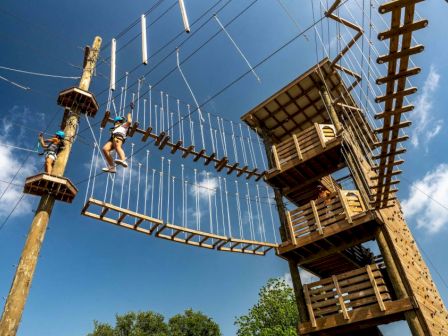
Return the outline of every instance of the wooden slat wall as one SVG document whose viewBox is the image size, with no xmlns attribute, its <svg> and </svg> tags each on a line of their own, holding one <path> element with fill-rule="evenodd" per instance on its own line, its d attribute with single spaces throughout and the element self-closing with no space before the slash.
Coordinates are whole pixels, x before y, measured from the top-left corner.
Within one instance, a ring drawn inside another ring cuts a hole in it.
<svg viewBox="0 0 448 336">
<path fill-rule="evenodd" d="M 400 261 L 400 265 L 412 291 L 413 292 L 409 294 L 414 296 L 418 304 L 420 313 L 426 322 L 430 336 L 448 335 L 448 313 L 426 265 L 411 233 L 405 222 L 399 205 L 396 203 L 395 207 L 379 210 L 386 222 L 385 227 L 386 231 L 389 236 Z"/>
<path fill-rule="evenodd" d="M 373 264 L 366 267 L 337 275 L 306 285 L 304 292 L 306 300 L 309 304 L 308 310 L 311 316 L 311 321 L 337 314 L 343 314 L 344 318 L 348 319 L 347 313 L 358 308 L 374 305 L 378 305 L 382 311 L 384 308 L 384 302 L 391 300 L 387 286 L 377 265 Z"/>
<path fill-rule="evenodd" d="M 274 146 L 273 150 L 276 160 L 278 157 L 278 169 L 283 170 L 289 166 L 292 161 L 301 160 L 305 157 L 311 157 L 312 152 L 323 148 L 327 142 L 331 141 L 336 138 L 336 133 L 333 125 L 329 124 L 316 124 L 316 125 L 296 134 L 292 137 Z"/>
<path fill-rule="evenodd" d="M 289 222 L 290 235 L 294 238 L 292 242 L 295 246 L 299 240 L 314 234 L 318 234 L 322 235 L 326 227 L 336 225 L 350 220 L 352 216 L 363 213 L 365 209 L 358 191 L 342 191 L 342 195 L 338 192 L 331 193 L 327 199 L 317 199 L 287 213 Z"/>
</svg>

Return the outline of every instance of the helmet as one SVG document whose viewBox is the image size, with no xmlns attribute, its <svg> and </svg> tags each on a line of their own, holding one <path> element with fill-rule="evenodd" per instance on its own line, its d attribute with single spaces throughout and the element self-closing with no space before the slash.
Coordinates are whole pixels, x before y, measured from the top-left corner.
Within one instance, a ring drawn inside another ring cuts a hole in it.
<svg viewBox="0 0 448 336">
<path fill-rule="evenodd" d="M 65 132 L 63 131 L 58 131 L 54 134 L 57 136 L 62 139 L 66 138 L 65 137 Z"/>
<path fill-rule="evenodd" d="M 114 118 L 114 123 L 119 122 L 123 122 L 124 120 L 124 118 L 120 116 L 118 116 Z"/>
</svg>

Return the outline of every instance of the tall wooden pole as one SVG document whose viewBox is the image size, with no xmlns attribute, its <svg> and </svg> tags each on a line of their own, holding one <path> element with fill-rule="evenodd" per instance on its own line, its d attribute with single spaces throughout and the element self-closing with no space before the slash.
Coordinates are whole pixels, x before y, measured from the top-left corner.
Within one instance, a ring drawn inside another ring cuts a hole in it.
<svg viewBox="0 0 448 336">
<path fill-rule="evenodd" d="M 55 201 L 55 198 L 50 193 L 42 196 L 34 217 L 13 281 L 0 322 L 0 336 L 15 336 L 18 329 L 35 270 L 42 243 L 44 239 L 48 224 Z M 79 108 L 75 106 L 68 117 L 64 130 L 65 134 L 65 148 L 58 156 L 53 168 L 52 175 L 63 176 L 69 157 L 75 136 L 81 112 Z M 81 89 L 87 91 L 89 87 L 98 56 L 101 43 L 101 38 L 96 36 L 93 45 L 85 61 L 85 65 L 79 87 Z"/>
</svg>

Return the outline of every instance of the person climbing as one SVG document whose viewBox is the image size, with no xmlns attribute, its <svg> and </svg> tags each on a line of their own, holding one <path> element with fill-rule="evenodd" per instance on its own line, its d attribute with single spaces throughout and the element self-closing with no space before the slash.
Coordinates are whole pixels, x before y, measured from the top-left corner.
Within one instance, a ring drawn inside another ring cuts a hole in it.
<svg viewBox="0 0 448 336">
<path fill-rule="evenodd" d="M 43 133 L 40 133 L 38 137 L 39 142 L 44 151 L 41 155 L 45 155 L 45 165 L 44 167 L 45 173 L 50 174 L 52 173 L 53 165 L 57 158 L 57 155 L 61 152 L 64 147 L 64 141 L 65 135 L 64 131 L 59 130 L 61 131 L 57 131 L 53 137 L 49 139 L 43 139 Z"/>
<path fill-rule="evenodd" d="M 321 185 L 319 185 L 317 186 L 318 194 L 318 199 L 316 200 L 322 200 L 324 204 L 326 211 L 327 214 L 332 214 L 332 200 L 330 197 L 331 193 L 328 189 Z"/>
<path fill-rule="evenodd" d="M 129 128 L 132 123 L 132 115 L 129 111 L 126 121 L 123 116 L 118 116 L 114 118 L 114 126 L 110 129 L 111 133 L 111 136 L 105 145 L 104 145 L 102 150 L 105 156 L 108 166 L 102 169 L 105 172 L 112 173 L 116 173 L 116 169 L 115 164 L 118 164 L 124 167 L 128 167 L 128 163 L 126 161 L 126 157 L 122 146 L 125 141 Z M 115 150 L 119 158 L 114 161 L 111 155 L 111 150 Z M 130 106 L 132 111 L 134 107 L 132 102 Z"/>
</svg>

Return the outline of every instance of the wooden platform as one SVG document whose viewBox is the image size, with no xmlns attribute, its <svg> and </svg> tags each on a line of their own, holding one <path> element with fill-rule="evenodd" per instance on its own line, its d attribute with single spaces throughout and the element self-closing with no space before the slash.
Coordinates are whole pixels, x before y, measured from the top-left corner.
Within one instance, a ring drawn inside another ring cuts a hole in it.
<svg viewBox="0 0 448 336">
<path fill-rule="evenodd" d="M 340 71 L 344 72 L 355 79 L 360 77 L 353 72 L 338 66 L 332 67 L 330 59 L 325 58 L 296 79 L 275 93 L 263 102 L 241 117 L 241 119 L 259 134 L 267 134 L 274 144 L 277 144 L 292 137 L 292 134 L 298 133 L 312 127 L 314 123 L 323 124 L 327 124 L 331 123 L 329 116 L 322 99 L 320 92 L 322 85 L 324 81 L 334 102 L 338 102 L 343 97 L 344 102 L 350 106 L 357 107 L 356 103 L 350 93 L 354 86 L 346 87 L 339 72 Z M 364 116 L 361 111 L 355 110 L 353 116 L 359 124 L 367 124 Z"/>
<path fill-rule="evenodd" d="M 94 117 L 99 109 L 99 106 L 94 95 L 91 92 L 82 90 L 81 88 L 73 87 L 60 92 L 57 100 L 57 104 L 63 107 L 71 110 L 78 109 L 81 113 L 85 114 L 90 117 Z"/>
<path fill-rule="evenodd" d="M 278 244 L 248 240 L 244 240 L 193 229 L 163 222 L 162 220 L 154 218 L 125 209 L 121 208 L 109 203 L 90 198 L 82 209 L 82 214 L 89 217 L 122 227 L 150 235 L 153 233 L 155 237 L 164 239 L 193 246 L 227 252 L 231 252 L 249 254 L 263 256 L 269 251 L 278 247 Z"/>
<path fill-rule="evenodd" d="M 112 204 L 101 201 L 91 198 L 90 197 L 82 209 L 81 214 L 105 222 L 146 234 L 151 235 L 159 226 L 163 226 L 163 222 L 161 220 L 144 215 L 122 208 L 116 206 Z"/>
<path fill-rule="evenodd" d="M 304 285 L 304 294 L 310 321 L 299 325 L 298 329 L 300 334 L 326 335 L 337 334 L 337 329 L 342 329 L 349 334 L 350 326 L 352 331 L 380 324 L 404 319 L 404 312 L 413 309 L 411 301 L 407 299 L 393 301 L 381 271 L 375 263 L 352 271 L 330 277 L 319 281 Z"/>
<path fill-rule="evenodd" d="M 40 196 L 47 194 L 51 194 L 56 200 L 71 203 L 75 197 L 78 191 L 74 185 L 68 178 L 51 175 L 43 173 L 33 176 L 29 177 L 26 179 L 23 191 L 24 193 L 33 195 Z"/>
<path fill-rule="evenodd" d="M 366 210 L 358 191 L 338 190 L 325 199 L 318 199 L 286 213 L 290 239 L 278 247 L 278 254 L 284 258 L 293 259 L 305 268 L 311 265 L 312 261 L 318 261 L 327 256 L 344 251 L 349 248 L 374 238 L 375 229 L 378 225 L 374 213 Z"/>
<path fill-rule="evenodd" d="M 298 133 L 293 134 L 291 137 L 277 144 L 272 146 L 272 155 L 275 168 L 268 171 L 265 176 L 266 182 L 275 187 L 280 188 L 290 188 L 305 183 L 316 182 L 321 178 L 345 166 L 345 162 L 340 150 L 341 150 L 342 138 L 337 135 L 333 125 L 329 124 L 316 124 Z"/>
<path fill-rule="evenodd" d="M 154 133 L 152 127 L 145 130 L 140 128 L 138 123 L 134 123 L 130 131 L 129 136 L 133 136 L 137 133 L 142 135 L 142 141 L 145 142 L 150 138 L 154 140 L 154 144 L 162 151 L 165 147 L 170 149 L 171 154 L 175 154 L 177 152 L 181 153 L 182 158 L 192 157 L 194 161 L 202 160 L 206 166 L 213 163 L 214 168 L 219 172 L 223 170 L 229 175 L 235 173 L 238 177 L 245 176 L 247 180 L 253 177 L 258 181 L 265 175 L 265 171 L 259 171 L 257 167 L 239 166 L 239 163 L 228 161 L 230 160 L 226 157 L 217 158 L 216 153 L 207 153 L 205 149 L 198 150 L 192 145 L 187 146 L 179 140 L 176 142 L 163 132 L 159 134 Z M 107 123 L 113 123 L 113 119 L 110 118 L 110 114 L 107 110 L 100 126 L 105 127 Z"/>
</svg>

